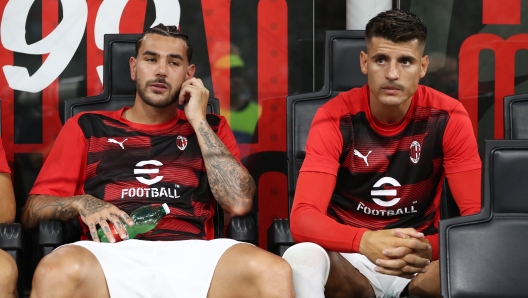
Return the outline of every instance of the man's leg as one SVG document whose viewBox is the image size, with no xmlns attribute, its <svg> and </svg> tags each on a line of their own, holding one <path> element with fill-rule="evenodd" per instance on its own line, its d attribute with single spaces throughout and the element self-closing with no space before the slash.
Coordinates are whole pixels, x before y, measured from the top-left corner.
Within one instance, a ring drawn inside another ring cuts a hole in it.
<svg viewBox="0 0 528 298">
<path fill-rule="evenodd" d="M 109 297 L 109 293 L 107 287 L 103 271 L 96 257 L 90 251 L 83 247 L 74 245 L 69 245 L 60 248 L 43 258 L 38 265 L 33 278 L 31 297 Z"/>
<path fill-rule="evenodd" d="M 292 268 L 294 276 L 296 298 L 329 297 L 333 298 L 344 297 L 375 297 L 374 291 L 367 278 L 360 273 L 353 265 L 340 254 L 335 252 L 328 252 L 315 243 L 306 242 L 297 244 L 291 247 L 284 253 L 283 257 L 288 261 Z"/>
<path fill-rule="evenodd" d="M 418 274 L 415 279 L 413 279 L 409 285 L 409 294 L 415 296 L 423 298 L 434 297 L 441 297 L 440 278 L 439 261 L 432 261 L 426 268 L 428 272 Z"/>
<path fill-rule="evenodd" d="M 240 297 L 294 297 L 293 285 L 291 268 L 285 260 L 271 253 L 254 246 L 246 244 L 237 244 L 228 249 L 221 257 L 216 267 L 211 283 L 208 294 L 208 298 L 214 298 L 229 297 L 233 298 Z"/>
<path fill-rule="evenodd" d="M 17 297 L 17 292 L 16 290 L 18 274 L 17 266 L 13 258 L 6 252 L 0 249 L 0 298 L 8 298 Z"/>
<path fill-rule="evenodd" d="M 347 260 L 339 253 L 335 252 L 328 252 L 330 260 L 330 271 L 327 283 L 325 289 L 325 297 L 331 298 L 352 297 L 356 298 L 375 297 L 375 293 L 368 279 L 363 275 Z"/>
</svg>

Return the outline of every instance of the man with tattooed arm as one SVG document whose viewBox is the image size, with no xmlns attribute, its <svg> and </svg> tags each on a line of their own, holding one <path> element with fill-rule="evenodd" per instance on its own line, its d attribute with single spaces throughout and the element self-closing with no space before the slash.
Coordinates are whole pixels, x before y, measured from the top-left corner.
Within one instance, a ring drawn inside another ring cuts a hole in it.
<svg viewBox="0 0 528 298">
<path fill-rule="evenodd" d="M 192 49 L 186 38 L 176 27 L 160 25 L 146 30 L 136 42 L 136 56 L 130 58 L 130 72 L 137 89 L 134 106 L 116 111 L 83 113 L 67 121 L 41 171 L 26 203 L 22 221 L 27 229 L 35 228 L 42 220 L 55 219 L 66 221 L 79 217 L 85 231 L 94 241 L 81 241 L 58 248 L 39 263 L 33 278 L 32 297 L 110 297 L 293 297 L 291 267 L 281 258 L 256 247 L 229 239 L 213 239 L 214 200 L 226 211 L 237 217 L 250 211 L 255 188 L 253 179 L 239 161 L 239 152 L 232 132 L 223 117 L 206 113 L 209 92 L 200 79 L 194 77 L 195 65 L 191 64 Z M 133 239 L 119 242 L 110 231 L 108 223 L 113 223 L 121 239 L 128 237 L 121 222 L 133 225 L 128 213 L 141 206 L 168 203 L 171 212 L 154 229 Z M 97 227 L 102 228 L 111 243 L 100 243 L 97 234 Z M 183 110 L 177 109 L 178 104 L 185 106 Z"/>
</svg>

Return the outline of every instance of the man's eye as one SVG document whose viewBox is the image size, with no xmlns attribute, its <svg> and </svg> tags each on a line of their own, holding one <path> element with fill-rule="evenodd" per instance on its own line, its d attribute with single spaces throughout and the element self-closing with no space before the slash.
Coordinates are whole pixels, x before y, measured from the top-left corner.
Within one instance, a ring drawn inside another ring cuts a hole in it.
<svg viewBox="0 0 528 298">
<path fill-rule="evenodd" d="M 385 59 L 379 59 L 375 61 L 377 62 L 375 63 L 382 64 L 385 62 Z"/>
</svg>

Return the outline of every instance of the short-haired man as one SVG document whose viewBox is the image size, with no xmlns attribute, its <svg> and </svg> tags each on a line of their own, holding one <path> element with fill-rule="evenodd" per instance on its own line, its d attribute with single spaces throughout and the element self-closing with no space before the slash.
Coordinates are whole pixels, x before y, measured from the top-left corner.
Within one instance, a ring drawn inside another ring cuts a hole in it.
<svg viewBox="0 0 528 298">
<path fill-rule="evenodd" d="M 390 10 L 379 14 L 369 21 L 366 27 L 367 50 L 360 55 L 361 71 L 369 76 L 367 85 L 342 93 L 321 107 L 314 117 L 306 146 L 306 157 L 300 172 L 291 217 L 291 230 L 295 241 L 302 242 L 285 251 L 284 258 L 292 265 L 296 297 L 397 297 L 411 295 L 422 297 L 440 297 L 438 257 L 438 233 L 439 207 L 444 177 L 448 179 L 450 188 L 463 216 L 480 211 L 480 187 L 481 163 L 474 134 L 467 112 L 457 100 L 418 83 L 427 71 L 428 57 L 423 55 L 427 31 L 422 21 L 414 14 L 399 10 Z"/>
<path fill-rule="evenodd" d="M 252 178 L 238 159 L 239 152 L 232 133 L 223 117 L 206 113 L 209 92 L 198 78 L 194 78 L 195 66 L 191 64 L 192 50 L 185 36 L 175 27 L 160 24 L 145 31 L 136 43 L 136 56 L 130 58 L 131 79 L 136 83 L 135 106 L 117 111 L 80 114 L 67 121 L 39 175 L 26 205 L 22 222 L 31 229 L 43 220 L 50 219 L 70 220 L 79 216 L 86 230 L 95 241 L 81 241 L 58 248 L 39 263 L 33 279 L 32 297 L 110 297 L 293 297 L 291 267 L 281 258 L 256 247 L 229 239 L 213 239 L 213 219 L 215 200 L 223 209 L 235 216 L 244 215 L 251 209 L 255 186 Z M 127 213 L 140 206 L 167 203 L 171 213 L 161 220 L 155 229 L 135 239 L 115 243 L 99 243 L 96 228 L 100 225 L 111 242 L 116 242 L 108 227 L 109 222 L 115 226 L 120 238 L 126 238 L 126 231 L 121 223 L 133 224 Z M 177 109 L 178 104 L 184 105 L 184 111 Z"/>
<path fill-rule="evenodd" d="M 11 177 L 11 172 L 7 162 L 1 139 L 0 140 L 0 223 L 13 223 L 15 219 L 16 208 L 15 199 Z M 18 270 L 14 259 L 6 252 L 0 249 L 0 298 L 8 298 L 17 297 L 17 286 Z"/>
</svg>

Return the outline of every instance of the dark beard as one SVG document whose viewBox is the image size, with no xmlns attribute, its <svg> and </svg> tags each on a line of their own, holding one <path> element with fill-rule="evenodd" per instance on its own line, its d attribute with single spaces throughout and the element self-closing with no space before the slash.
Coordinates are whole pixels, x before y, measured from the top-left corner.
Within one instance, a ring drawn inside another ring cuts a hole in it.
<svg viewBox="0 0 528 298">
<path fill-rule="evenodd" d="M 178 99 L 179 94 L 180 92 L 180 88 L 175 92 L 173 96 L 171 96 L 172 85 L 168 83 L 164 78 L 158 78 L 154 80 L 148 81 L 143 85 L 145 87 L 141 88 L 142 84 L 140 80 L 135 80 L 136 89 L 141 99 L 148 105 L 157 108 L 164 108 L 169 106 L 175 103 Z M 165 84 L 168 88 L 168 96 L 161 101 L 154 101 L 152 98 L 148 97 L 145 91 L 149 85 L 155 83 L 161 83 Z"/>
</svg>

